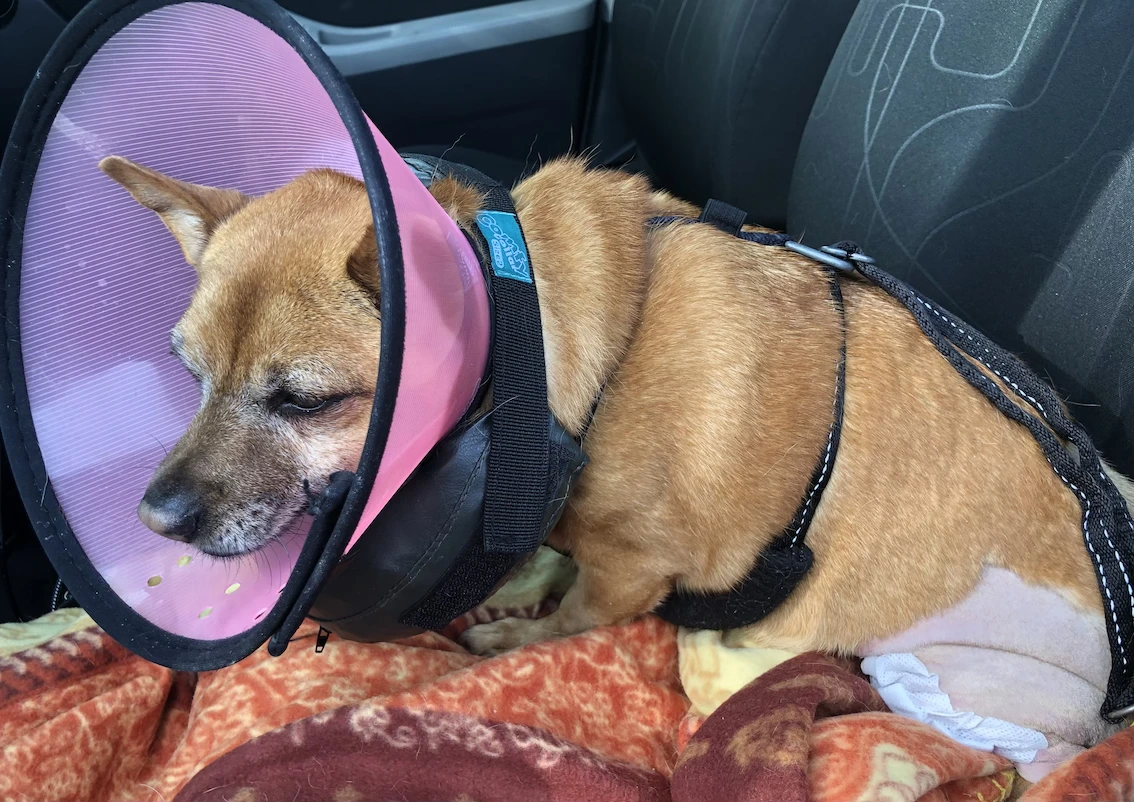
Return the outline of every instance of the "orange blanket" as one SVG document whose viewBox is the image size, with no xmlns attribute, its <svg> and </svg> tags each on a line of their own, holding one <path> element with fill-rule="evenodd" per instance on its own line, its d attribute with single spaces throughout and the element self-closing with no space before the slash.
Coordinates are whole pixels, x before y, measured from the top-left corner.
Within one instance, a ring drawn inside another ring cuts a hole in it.
<svg viewBox="0 0 1134 802">
<path fill-rule="evenodd" d="M 919 799 L 946 802 L 1003 800 L 1014 776 L 1003 760 L 954 744 L 926 727 L 883 712 L 881 703 L 862 679 L 826 657 L 805 654 L 775 668 L 735 695 L 705 722 L 691 717 L 678 679 L 676 632 L 655 618 L 606 629 L 484 660 L 468 654 L 446 637 L 430 634 L 396 644 L 356 644 L 332 638 L 323 654 L 313 652 L 314 626 L 305 626 L 283 658 L 271 659 L 263 650 L 235 666 L 194 676 L 172 672 L 136 658 L 93 627 L 0 660 L 0 799 L 169 802 L 288 800 L 632 800 L 709 802 L 717 799 L 834 800 Z M 1026 800 L 1126 799 L 1133 789 L 1134 740 L 1125 732 L 1060 770 L 1025 795 Z"/>
</svg>

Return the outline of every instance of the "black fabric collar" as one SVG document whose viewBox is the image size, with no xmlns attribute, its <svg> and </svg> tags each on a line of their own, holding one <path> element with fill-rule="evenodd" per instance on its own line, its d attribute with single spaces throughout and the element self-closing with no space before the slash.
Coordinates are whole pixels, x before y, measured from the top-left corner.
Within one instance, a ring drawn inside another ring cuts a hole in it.
<svg viewBox="0 0 1134 802">
<path fill-rule="evenodd" d="M 748 575 L 730 591 L 719 593 L 700 593 L 676 589 L 653 612 L 668 622 L 688 628 L 719 630 L 741 628 L 761 620 L 784 602 L 811 568 L 814 555 L 804 540 L 832 471 L 840 443 L 845 393 L 845 367 L 846 349 L 844 304 L 837 269 L 826 264 L 831 297 L 839 313 L 843 335 L 836 372 L 835 400 L 832 421 L 821 457 L 813 473 L 801 505 L 786 528 L 760 554 Z M 697 221 L 679 217 L 661 217 L 650 219 L 649 225 L 656 228 L 674 222 L 705 222 L 744 240 L 767 246 L 784 246 L 791 240 L 787 235 L 741 230 L 745 217 L 743 211 L 711 199 Z"/>
</svg>

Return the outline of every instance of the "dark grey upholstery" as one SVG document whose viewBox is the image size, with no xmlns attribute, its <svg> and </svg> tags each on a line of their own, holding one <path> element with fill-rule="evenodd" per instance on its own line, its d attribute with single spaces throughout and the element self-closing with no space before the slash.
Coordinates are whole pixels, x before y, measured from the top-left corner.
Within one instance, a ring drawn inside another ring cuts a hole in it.
<svg viewBox="0 0 1134 802">
<path fill-rule="evenodd" d="M 788 214 L 789 231 L 814 245 L 847 238 L 858 242 L 885 267 L 962 316 L 1052 380 L 1105 455 L 1127 473 L 1134 473 L 1134 34 L 1134 4 L 1112 0 L 945 0 L 917 5 L 863 0 L 846 30 L 810 116 L 796 162 Z"/>
<path fill-rule="evenodd" d="M 713 196 L 745 209 L 753 219 L 778 227 L 784 224 L 792 167 L 804 126 L 829 62 L 858 0 L 619 0 L 614 4 L 612 61 L 620 96 L 629 124 L 650 171 L 662 186 L 699 205 Z"/>
</svg>

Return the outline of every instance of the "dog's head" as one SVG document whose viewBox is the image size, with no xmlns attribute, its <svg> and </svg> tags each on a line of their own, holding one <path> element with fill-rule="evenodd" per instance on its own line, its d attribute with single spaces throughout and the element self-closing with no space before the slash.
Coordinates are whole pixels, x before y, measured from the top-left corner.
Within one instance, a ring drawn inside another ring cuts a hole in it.
<svg viewBox="0 0 1134 802">
<path fill-rule="evenodd" d="M 113 155 L 101 161 L 99 167 L 163 220 L 199 277 L 190 305 L 172 332 L 171 349 L 199 382 L 203 401 L 187 431 L 159 465 L 137 510 L 143 523 L 158 534 L 189 542 L 213 556 L 232 556 L 255 550 L 275 538 L 303 512 L 312 494 L 320 494 L 332 472 L 356 469 L 366 435 L 376 380 L 380 338 L 378 258 L 368 197 L 362 182 L 327 169 L 308 172 L 278 190 L 258 198 L 179 181 Z"/>
</svg>

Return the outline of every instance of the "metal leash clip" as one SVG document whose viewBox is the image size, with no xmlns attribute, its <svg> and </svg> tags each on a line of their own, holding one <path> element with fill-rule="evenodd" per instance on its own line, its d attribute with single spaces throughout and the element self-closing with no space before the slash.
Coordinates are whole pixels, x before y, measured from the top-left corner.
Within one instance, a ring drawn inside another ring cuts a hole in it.
<svg viewBox="0 0 1134 802">
<path fill-rule="evenodd" d="M 857 252 L 850 252 L 844 249 L 833 246 L 823 246 L 820 250 L 802 244 L 793 240 L 789 240 L 783 244 L 788 249 L 812 260 L 830 267 L 839 272 L 847 275 L 855 273 L 856 263 L 867 264 L 875 264 L 875 259 L 865 254 Z"/>
</svg>

